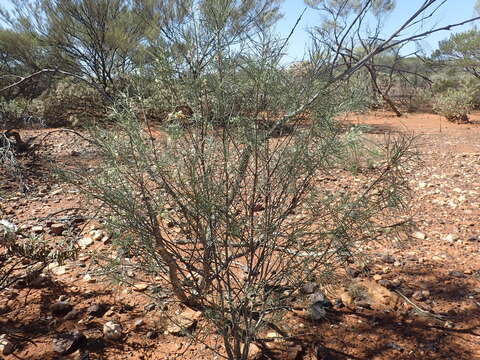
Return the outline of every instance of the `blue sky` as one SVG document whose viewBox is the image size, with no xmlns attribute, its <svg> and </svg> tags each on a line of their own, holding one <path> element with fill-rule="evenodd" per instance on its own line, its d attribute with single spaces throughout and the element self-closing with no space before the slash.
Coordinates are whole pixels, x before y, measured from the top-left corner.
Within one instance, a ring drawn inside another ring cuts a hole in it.
<svg viewBox="0 0 480 360">
<path fill-rule="evenodd" d="M 475 0 L 448 0 L 429 22 L 424 25 L 425 29 L 430 28 L 434 25 L 442 26 L 463 21 L 474 16 L 474 6 Z M 301 60 L 305 51 L 305 46 L 308 42 L 308 36 L 305 29 L 317 25 L 321 20 L 321 15 L 318 11 L 308 8 L 289 44 L 287 61 Z M 394 10 L 389 16 L 386 22 L 382 34 L 387 35 L 393 32 L 406 19 L 414 13 L 425 0 L 396 0 L 397 4 Z M 285 0 L 282 6 L 284 16 L 277 25 L 277 29 L 283 36 L 287 36 L 301 13 L 305 7 L 303 0 Z M 449 37 L 450 32 L 446 31 L 441 31 L 430 36 L 422 42 L 422 46 L 428 53 L 437 48 L 438 41 Z M 474 25 L 465 25 L 465 26 L 457 28 L 453 31 L 463 31 Z M 406 48 L 406 52 L 411 52 L 416 50 L 413 44 L 410 48 Z"/>
<path fill-rule="evenodd" d="M 425 28 L 429 28 L 435 25 L 440 26 L 458 22 L 474 16 L 474 6 L 475 0 L 448 0 L 429 22 L 425 24 Z M 292 37 L 288 47 L 288 52 L 286 62 L 301 60 L 309 40 L 306 29 L 320 23 L 321 19 L 321 14 L 317 11 L 309 8 L 306 12 Z M 387 35 L 392 32 L 422 4 L 425 0 L 396 0 L 397 5 L 395 9 L 389 16 L 385 24 L 383 31 L 383 35 Z M 284 15 L 277 25 L 277 30 L 281 36 L 287 36 L 301 13 L 305 7 L 303 0 L 284 0 L 282 7 L 282 11 Z M 437 48 L 438 41 L 447 38 L 451 32 L 447 31 L 443 31 L 430 35 L 427 39 L 422 42 L 422 46 L 428 53 Z M 463 31 L 474 25 L 470 24 L 455 29 L 454 31 Z M 4 6 L 9 4 L 10 0 L 0 0 L 0 5 Z M 415 51 L 415 45 L 406 48 L 405 52 L 410 52 Z"/>
</svg>

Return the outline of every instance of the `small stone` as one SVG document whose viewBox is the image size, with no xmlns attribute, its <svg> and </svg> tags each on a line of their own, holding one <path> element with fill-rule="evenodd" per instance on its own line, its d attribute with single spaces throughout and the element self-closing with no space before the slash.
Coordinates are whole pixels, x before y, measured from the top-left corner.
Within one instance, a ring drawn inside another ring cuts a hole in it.
<svg viewBox="0 0 480 360">
<path fill-rule="evenodd" d="M 150 339 L 155 339 L 157 337 L 157 333 L 154 331 L 148 331 L 146 335 L 147 338 Z"/>
<path fill-rule="evenodd" d="M 83 237 L 78 241 L 78 245 L 83 248 L 85 248 L 93 244 L 94 241 L 93 240 L 91 237 Z"/>
<path fill-rule="evenodd" d="M 322 302 L 320 301 L 313 303 L 310 307 L 310 311 L 312 319 L 316 321 L 327 318 L 326 317 L 326 309 Z"/>
<path fill-rule="evenodd" d="M 379 274 L 375 274 L 373 277 L 374 280 L 377 281 L 382 280 L 382 275 Z"/>
<path fill-rule="evenodd" d="M 91 235 L 92 240 L 97 241 L 102 239 L 104 235 L 102 230 L 97 230 L 95 231 Z"/>
<path fill-rule="evenodd" d="M 447 321 L 444 323 L 444 327 L 447 328 L 449 328 L 450 329 L 454 327 L 454 326 L 453 322 L 449 321 Z"/>
<path fill-rule="evenodd" d="M 416 231 L 412 233 L 412 237 L 417 239 L 422 240 L 426 239 L 426 234 L 423 234 L 425 233 L 418 231 Z"/>
<path fill-rule="evenodd" d="M 348 267 L 345 269 L 347 274 L 353 278 L 355 278 L 359 276 L 360 272 L 359 270 L 352 267 Z"/>
<path fill-rule="evenodd" d="M 142 292 L 148 289 L 149 285 L 145 283 L 137 283 L 139 284 L 135 284 L 133 287 L 135 291 Z"/>
<path fill-rule="evenodd" d="M 55 223 L 50 226 L 50 232 L 55 235 L 61 235 L 62 233 L 65 229 L 65 225 L 61 223 Z"/>
<path fill-rule="evenodd" d="M 63 266 L 52 267 L 51 272 L 55 275 L 60 276 L 66 274 L 67 270 L 67 267 L 63 265 Z"/>
<path fill-rule="evenodd" d="M 465 277 L 463 273 L 459 271 L 453 270 L 449 272 L 449 275 L 455 277 L 461 278 Z"/>
<path fill-rule="evenodd" d="M 105 338 L 109 340 L 117 340 L 121 338 L 122 336 L 122 328 L 120 324 L 114 321 L 109 321 L 104 324 L 103 329 L 103 333 Z"/>
<path fill-rule="evenodd" d="M 5 356 L 12 354 L 14 350 L 14 346 L 12 342 L 7 339 L 6 334 L 2 334 L 1 336 L 0 334 L 0 354 L 4 355 Z"/>
<path fill-rule="evenodd" d="M 454 241 L 458 240 L 458 236 L 454 234 L 449 234 L 445 236 L 444 240 L 451 243 L 456 242 Z"/>
<path fill-rule="evenodd" d="M 388 289 L 389 289 L 393 287 L 391 282 L 390 281 L 385 279 L 382 279 L 378 281 L 379 284 L 384 287 Z"/>
<path fill-rule="evenodd" d="M 88 315 L 96 317 L 101 317 L 105 314 L 107 310 L 107 306 L 104 304 L 93 304 L 87 308 L 86 313 Z"/>
<path fill-rule="evenodd" d="M 142 319 L 137 319 L 134 323 L 134 327 L 137 328 L 139 328 L 143 326 L 144 324 L 144 320 Z"/>
<path fill-rule="evenodd" d="M 381 260 L 385 263 L 389 264 L 393 264 L 395 262 L 395 258 L 393 256 L 389 255 L 383 255 L 382 257 L 381 255 Z"/>
<path fill-rule="evenodd" d="M 314 293 L 318 286 L 316 283 L 312 282 L 308 282 L 302 286 L 302 292 L 305 294 L 310 294 Z"/>
<path fill-rule="evenodd" d="M 426 298 L 423 293 L 423 291 L 415 291 L 412 296 L 414 300 L 420 301 L 424 301 Z"/>
<path fill-rule="evenodd" d="M 396 267 L 401 267 L 402 266 L 402 262 L 398 261 L 395 261 L 393 265 Z"/>
<path fill-rule="evenodd" d="M 0 221 L 0 226 L 4 228 L 9 232 L 15 233 L 18 229 L 18 227 L 10 221 L 3 219 L 1 220 Z"/>
<path fill-rule="evenodd" d="M 36 234 L 39 234 L 44 232 L 44 228 L 41 226 L 33 226 L 31 229 L 32 232 Z"/>
<path fill-rule="evenodd" d="M 434 261 L 441 261 L 444 259 L 440 256 L 435 255 L 430 258 Z"/>
<path fill-rule="evenodd" d="M 468 238 L 469 243 L 470 242 L 474 242 L 479 241 L 479 237 L 475 236 L 472 236 Z"/>
<path fill-rule="evenodd" d="M 468 275 L 472 275 L 473 274 L 473 270 L 469 269 L 468 269 L 464 271 L 464 274 Z"/>
<path fill-rule="evenodd" d="M 59 334 L 57 338 L 53 340 L 53 350 L 57 353 L 61 355 L 68 355 L 73 353 L 82 347 L 86 345 L 87 340 L 85 336 L 80 332 L 76 331 L 72 333 Z"/>
<path fill-rule="evenodd" d="M 182 335 L 184 331 L 188 330 L 193 327 L 201 316 L 201 312 L 190 309 L 187 309 L 178 315 L 166 329 L 167 334 Z"/>
<path fill-rule="evenodd" d="M 83 278 L 83 280 L 87 282 L 88 283 L 95 283 L 96 281 L 97 280 L 90 275 L 91 274 L 86 274 Z"/>
<path fill-rule="evenodd" d="M 72 305 L 65 301 L 60 301 L 55 303 L 50 306 L 50 310 L 54 316 L 63 316 L 65 315 L 73 309 Z"/>
</svg>

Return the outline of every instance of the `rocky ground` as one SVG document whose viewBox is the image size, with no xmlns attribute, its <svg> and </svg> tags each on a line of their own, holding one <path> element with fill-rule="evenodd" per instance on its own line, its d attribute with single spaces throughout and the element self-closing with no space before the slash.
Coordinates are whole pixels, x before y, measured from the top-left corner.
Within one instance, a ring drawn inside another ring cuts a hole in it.
<svg viewBox="0 0 480 360">
<path fill-rule="evenodd" d="M 370 264 L 365 269 L 354 266 L 346 269 L 350 282 L 324 299 L 314 286 L 306 285 L 304 292 L 311 295 L 317 302 L 328 304 L 326 320 L 321 307 L 317 322 L 315 309 L 298 309 L 288 314 L 282 322 L 297 335 L 288 341 L 276 341 L 277 333 L 271 332 L 265 335 L 275 340 L 267 344 L 271 354 L 287 359 L 480 359 L 480 114 L 473 116 L 474 124 L 458 125 L 450 124 L 433 115 L 417 114 L 396 118 L 387 113 L 349 116 L 346 121 L 370 125 L 369 136 L 380 139 L 389 131 L 406 131 L 419 135 L 418 141 L 423 163 L 419 170 L 411 174 L 411 184 L 414 191 L 414 218 L 417 228 L 408 242 L 372 246 L 368 249 Z M 169 308 L 151 302 L 147 284 L 136 283 L 126 287 L 104 282 L 96 271 L 91 252 L 109 252 L 110 240 L 100 223 L 89 220 L 95 216 L 95 209 L 85 209 L 83 200 L 74 189 L 61 183 L 48 169 L 46 161 L 68 167 L 80 161 L 88 165 L 93 156 L 84 142 L 74 134 L 43 129 L 24 131 L 23 136 L 36 136 L 41 145 L 38 150 L 38 160 L 25 181 L 29 192 L 19 192 L 16 183 L 0 177 L 1 221 L 18 227 L 17 233 L 38 236 L 66 251 L 70 245 L 68 239 L 79 239 L 74 246 L 79 250 L 77 258 L 63 263 L 51 263 L 33 283 L 24 280 L 0 293 L 0 336 L 0 356 L 9 359 L 211 359 L 212 355 L 205 345 L 194 343 L 169 318 L 187 327 L 196 325 L 196 332 L 209 331 L 200 313 L 179 307 Z M 212 335 L 206 341 L 210 347 L 220 346 L 221 341 Z M 253 355 L 261 358 L 260 349 L 255 347 Z"/>
</svg>

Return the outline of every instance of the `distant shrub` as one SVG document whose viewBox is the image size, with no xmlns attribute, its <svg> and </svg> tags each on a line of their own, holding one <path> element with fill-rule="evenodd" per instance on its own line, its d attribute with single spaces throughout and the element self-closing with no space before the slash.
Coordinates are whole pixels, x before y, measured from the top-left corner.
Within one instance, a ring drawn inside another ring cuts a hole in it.
<svg viewBox="0 0 480 360">
<path fill-rule="evenodd" d="M 464 123 L 469 121 L 468 114 L 473 110 L 473 100 L 471 92 L 466 89 L 448 89 L 446 91 L 436 95 L 433 101 L 433 108 L 435 112 L 443 116 L 449 121 L 459 123 Z"/>
<path fill-rule="evenodd" d="M 35 100 L 32 106 L 37 114 L 44 119 L 46 125 L 51 127 L 62 126 L 71 126 L 75 127 L 89 123 L 106 119 L 108 112 L 107 104 L 105 102 L 95 89 L 85 84 L 69 79 L 63 79 L 57 83 L 54 88 Z"/>
</svg>

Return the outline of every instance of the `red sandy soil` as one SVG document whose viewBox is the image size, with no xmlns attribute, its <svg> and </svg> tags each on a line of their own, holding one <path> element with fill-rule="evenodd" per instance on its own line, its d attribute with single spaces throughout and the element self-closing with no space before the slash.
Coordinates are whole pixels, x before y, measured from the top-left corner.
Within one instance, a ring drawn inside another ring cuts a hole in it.
<svg viewBox="0 0 480 360">
<path fill-rule="evenodd" d="M 480 112 L 471 116 L 472 123 L 459 125 L 450 123 L 434 114 L 410 114 L 398 118 L 389 113 L 377 113 L 349 115 L 345 120 L 351 123 L 369 125 L 368 136 L 379 139 L 389 132 L 408 132 L 419 136 L 418 142 L 423 164 L 410 179 L 414 194 L 414 221 L 425 238 L 400 244 L 376 245 L 367 249 L 371 263 L 368 271 L 359 275 L 360 281 L 396 282 L 403 293 L 423 310 L 445 316 L 442 320 L 420 315 L 409 303 L 398 297 L 401 307 L 375 306 L 370 309 L 354 305 L 336 308 L 325 321 L 313 322 L 302 311 L 289 313 L 281 323 L 296 335 L 292 340 L 279 345 L 279 359 L 480 359 Z M 53 351 L 53 340 L 59 334 L 74 330 L 82 331 L 88 339 L 89 359 L 211 359 L 216 357 L 201 344 L 192 343 L 188 338 L 165 333 L 165 318 L 162 313 L 173 309 L 158 308 L 148 311 L 144 307 L 151 302 L 144 292 L 103 282 L 94 275 L 95 283 L 86 282 L 83 276 L 93 269 L 87 252 L 91 250 L 109 251 L 109 245 L 98 240 L 74 261 L 67 261 L 65 274 L 59 275 L 51 274 L 47 287 L 17 287 L 0 292 L 0 306 L 8 305 L 12 310 L 0 316 L 0 332 L 13 332 L 31 340 L 14 339 L 16 351 L 4 359 L 78 359 L 79 352 L 62 358 Z M 64 222 L 72 234 L 84 233 L 99 226 L 88 221 L 73 223 L 69 220 L 84 214 L 80 208 L 84 205 L 80 196 L 71 188 L 51 178 L 45 165 L 38 161 L 28 180 L 30 191 L 25 194 L 18 192 L 14 183 L 0 179 L 0 217 L 18 225 L 50 227 L 48 222 Z M 45 156 L 56 164 L 71 165 L 94 156 L 74 134 L 59 132 L 47 137 L 38 152 L 39 159 Z M 60 298 L 66 299 L 80 313 L 72 320 L 52 316 L 49 307 Z M 109 320 L 115 320 L 122 324 L 124 337 L 117 341 L 103 340 L 102 325 Z M 101 317 L 88 316 L 85 311 L 91 304 L 105 304 L 109 311 Z M 43 135 L 52 130 L 22 130 L 22 136 Z M 196 332 L 210 331 L 205 321 L 200 317 Z M 208 345 L 221 347 L 221 339 L 211 335 L 208 339 Z M 148 331 L 157 331 L 158 336 L 152 340 L 147 337 Z M 423 291 L 422 300 L 415 300 L 415 294 Z M 62 236 L 51 236 L 55 241 L 62 241 Z M 134 326 L 140 318 L 144 324 Z"/>
</svg>

